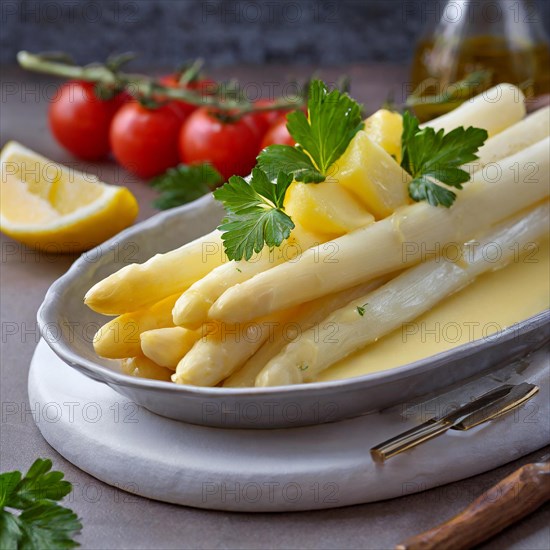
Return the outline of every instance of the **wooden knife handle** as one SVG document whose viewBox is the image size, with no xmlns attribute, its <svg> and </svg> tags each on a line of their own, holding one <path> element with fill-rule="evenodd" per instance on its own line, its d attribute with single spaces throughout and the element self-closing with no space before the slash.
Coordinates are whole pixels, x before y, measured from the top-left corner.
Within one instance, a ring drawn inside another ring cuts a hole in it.
<svg viewBox="0 0 550 550">
<path fill-rule="evenodd" d="M 395 550 L 463 550 L 474 546 L 489 538 L 535 510 L 550 499 L 550 462 L 524 465 L 483 494 L 457 515 L 446 522 L 428 531 L 412 537 L 397 546 Z"/>
</svg>

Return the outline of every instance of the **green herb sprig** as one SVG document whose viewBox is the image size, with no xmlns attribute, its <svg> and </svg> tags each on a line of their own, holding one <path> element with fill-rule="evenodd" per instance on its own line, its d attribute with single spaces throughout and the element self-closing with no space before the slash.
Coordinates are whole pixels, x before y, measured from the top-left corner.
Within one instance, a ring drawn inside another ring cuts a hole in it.
<svg viewBox="0 0 550 550">
<path fill-rule="evenodd" d="M 151 186 L 157 190 L 160 194 L 158 198 L 153 202 L 153 206 L 162 210 L 172 208 L 195 200 L 210 192 L 218 186 L 222 181 L 222 177 L 216 169 L 209 164 L 206 163 L 197 165 L 185 165 L 181 164 L 177 167 L 171 168 L 161 175 L 151 180 Z"/>
<path fill-rule="evenodd" d="M 295 180 L 306 183 L 319 183 L 325 180 L 329 169 L 344 152 L 356 133 L 364 127 L 360 105 L 347 94 L 336 89 L 329 91 L 326 85 L 320 80 L 314 80 L 310 83 L 308 105 L 308 117 L 301 111 L 295 111 L 287 115 L 287 127 L 290 134 L 297 143 L 295 147 L 284 145 L 273 145 L 263 150 L 258 157 L 258 166 L 272 178 L 282 171 L 292 175 Z"/>
<path fill-rule="evenodd" d="M 259 253 L 265 245 L 272 247 L 278 246 L 289 236 L 294 224 L 289 216 L 284 212 L 283 203 L 286 191 L 293 180 L 292 176 L 283 172 L 279 173 L 276 181 L 272 182 L 264 171 L 254 167 L 249 184 L 240 176 L 232 176 L 227 183 L 213 193 L 215 198 L 224 204 L 227 214 L 219 227 L 222 232 L 222 238 L 227 256 L 231 259 L 238 260 L 242 259 L 249 260 L 254 252 Z"/>
<path fill-rule="evenodd" d="M 82 527 L 80 520 L 73 511 L 57 503 L 72 491 L 72 484 L 63 479 L 64 473 L 57 471 L 51 471 L 52 463 L 50 459 L 37 459 L 23 477 L 20 471 L 7 472 L 0 475 L 0 547 L 4 550 L 69 549 L 80 545 L 72 538 Z"/>
<path fill-rule="evenodd" d="M 403 116 L 402 155 L 401 167 L 411 175 L 413 179 L 409 184 L 409 195 L 415 201 L 427 200 L 432 206 L 441 205 L 445 207 L 450 207 L 456 199 L 456 193 L 438 184 L 440 182 L 457 189 L 463 189 L 463 184 L 470 180 L 470 174 L 459 166 L 477 159 L 476 153 L 488 137 L 486 130 L 472 127 L 466 129 L 459 127 L 447 133 L 442 129 L 436 132 L 433 128 L 427 127 L 420 129 L 418 119 L 406 111 Z"/>
<path fill-rule="evenodd" d="M 308 183 L 320 183 L 326 179 L 329 168 L 343 153 L 357 132 L 363 128 L 361 106 L 346 94 L 336 90 L 329 91 L 323 82 L 315 80 L 310 83 L 308 106 L 309 117 L 299 110 L 287 115 L 289 133 L 298 144 L 294 147 L 283 145 L 271 145 L 261 152 L 249 183 L 240 177 L 234 176 L 222 187 L 214 192 L 214 197 L 224 205 L 227 215 L 220 226 L 226 254 L 232 260 L 249 260 L 254 252 L 259 253 L 265 245 L 272 247 L 279 246 L 289 235 L 295 224 L 284 211 L 284 199 L 286 191 L 293 180 Z"/>
</svg>

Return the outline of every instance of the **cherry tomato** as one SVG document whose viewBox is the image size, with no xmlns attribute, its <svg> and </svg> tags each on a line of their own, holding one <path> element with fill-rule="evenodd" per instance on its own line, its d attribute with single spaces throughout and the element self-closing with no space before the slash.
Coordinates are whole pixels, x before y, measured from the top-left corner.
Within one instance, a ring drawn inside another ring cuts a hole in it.
<svg viewBox="0 0 550 550">
<path fill-rule="evenodd" d="M 191 114 L 181 129 L 179 141 L 180 158 L 182 162 L 188 164 L 204 162 L 210 162 L 221 174 L 226 180 L 233 175 L 247 176 L 256 163 L 256 156 L 259 150 L 259 137 L 248 121 L 243 118 L 233 122 L 225 122 L 221 120 L 207 108 L 201 107 Z"/>
<path fill-rule="evenodd" d="M 155 109 L 144 108 L 140 103 L 133 101 L 123 106 L 116 114 L 112 122 L 110 134 L 111 145 L 115 158 L 124 168 L 144 179 L 153 177 L 178 164 L 179 160 L 178 149 L 178 137 L 182 122 L 180 114 L 171 102 Z"/>
<path fill-rule="evenodd" d="M 191 81 L 183 86 L 179 81 L 179 74 L 169 74 L 160 78 L 160 83 L 167 87 L 176 88 L 180 87 L 199 92 L 203 97 L 213 94 L 216 87 L 216 82 L 210 79 L 205 78 Z M 197 106 L 181 100 L 174 100 L 174 104 L 178 106 L 183 120 L 184 120 L 193 112 L 197 109 Z"/>
<path fill-rule="evenodd" d="M 264 137 L 261 144 L 262 149 L 270 145 L 275 144 L 291 145 L 292 146 L 296 144 L 295 140 L 291 137 L 286 127 L 287 121 L 285 117 L 282 117 L 276 124 L 271 127 Z"/>
<path fill-rule="evenodd" d="M 255 113 L 254 116 L 264 128 L 264 134 L 282 118 L 284 118 L 287 114 L 297 109 L 294 108 L 293 108 Z M 267 107 L 272 105 L 276 101 L 272 99 L 261 99 L 255 102 L 255 107 Z M 301 110 L 307 115 L 307 108 L 302 106 Z"/>
<path fill-rule="evenodd" d="M 79 81 L 68 81 L 61 86 L 58 94 L 49 106 L 49 122 L 52 133 L 57 141 L 65 148 L 77 157 L 87 160 L 99 160 L 108 156 L 110 151 L 109 136 L 109 130 L 112 119 L 120 107 L 130 99 L 124 92 L 108 100 L 100 100 L 94 92 L 95 83 Z"/>
<path fill-rule="evenodd" d="M 284 109 L 286 110 L 267 111 L 256 113 L 252 115 L 261 131 L 263 137 L 272 126 L 282 117 L 294 109 Z M 269 107 L 276 101 L 271 99 L 260 99 L 253 103 L 257 107 Z"/>
<path fill-rule="evenodd" d="M 241 118 L 252 130 L 255 134 L 258 145 L 257 154 L 260 150 L 260 144 L 266 132 L 269 128 L 266 129 L 265 122 L 257 117 L 257 114 L 252 113 L 245 115 Z"/>
</svg>

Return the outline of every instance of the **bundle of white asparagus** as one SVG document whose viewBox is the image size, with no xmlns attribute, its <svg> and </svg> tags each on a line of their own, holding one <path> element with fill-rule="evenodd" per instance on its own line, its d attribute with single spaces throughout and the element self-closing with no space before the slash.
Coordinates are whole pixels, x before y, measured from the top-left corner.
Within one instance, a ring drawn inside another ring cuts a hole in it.
<svg viewBox="0 0 550 550">
<path fill-rule="evenodd" d="M 513 257 L 511 243 L 523 244 L 541 239 L 549 230 L 548 212 L 550 137 L 550 110 L 546 108 L 526 117 L 522 93 L 512 85 L 501 85 L 427 125 L 447 131 L 469 124 L 486 129 L 490 137 L 478 153 L 479 159 L 462 167 L 473 175 L 450 208 L 435 207 L 425 202 L 412 203 L 403 191 L 410 179 L 395 160 L 396 139 L 389 147 L 387 142 L 396 131 L 374 123 L 391 118 L 379 111 L 357 135 L 343 156 L 332 180 L 319 184 L 292 183 L 284 205 L 296 224 L 291 236 L 276 251 L 263 250 L 249 261 L 229 261 L 225 255 L 219 230 L 165 254 L 156 255 L 145 263 L 128 265 L 95 285 L 84 298 L 89 307 L 100 313 L 117 316 L 99 330 L 94 340 L 95 352 L 104 357 L 122 359 L 126 373 L 185 384 L 235 387 L 284 385 L 315 381 L 319 373 L 341 359 L 416 318 L 487 271 L 505 266 Z M 447 243 L 462 243 L 460 261 L 439 257 L 424 262 L 423 250 L 445 249 Z M 468 244 L 497 243 L 504 252 L 497 264 L 489 261 Z M 401 119 L 392 113 L 392 124 Z"/>
</svg>

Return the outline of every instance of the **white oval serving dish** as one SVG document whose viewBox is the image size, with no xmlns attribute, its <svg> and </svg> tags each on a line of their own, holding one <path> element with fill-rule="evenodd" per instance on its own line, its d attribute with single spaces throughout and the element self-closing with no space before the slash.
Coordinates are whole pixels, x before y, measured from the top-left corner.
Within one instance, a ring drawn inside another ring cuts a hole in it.
<svg viewBox="0 0 550 550">
<path fill-rule="evenodd" d="M 156 253 L 169 251 L 213 229 L 220 222 L 222 210 L 209 194 L 191 204 L 161 213 L 124 231 L 98 247 L 82 255 L 63 276 L 51 286 L 38 312 L 38 320 L 42 335 L 54 352 L 69 365 L 92 379 L 104 383 L 152 412 L 178 420 L 201 425 L 232 428 L 283 428 L 335 421 L 369 412 L 407 401 L 465 379 L 526 353 L 545 343 L 550 337 L 550 311 L 546 311 L 495 335 L 394 369 L 349 379 L 284 387 L 262 388 L 205 388 L 132 377 L 121 372 L 117 361 L 99 358 L 94 352 L 92 345 L 93 334 L 106 319 L 85 306 L 82 299 L 91 286 L 128 263 L 144 261 Z"/>
</svg>

